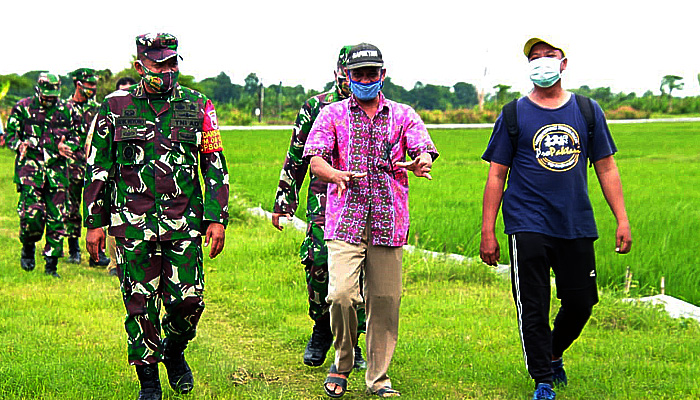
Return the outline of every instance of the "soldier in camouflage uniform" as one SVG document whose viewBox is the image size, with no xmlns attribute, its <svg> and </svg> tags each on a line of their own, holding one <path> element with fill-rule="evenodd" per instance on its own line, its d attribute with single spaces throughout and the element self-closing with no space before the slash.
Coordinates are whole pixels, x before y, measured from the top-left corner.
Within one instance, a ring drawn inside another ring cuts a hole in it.
<svg viewBox="0 0 700 400">
<path fill-rule="evenodd" d="M 87 166 L 84 195 L 84 222 L 87 228 L 87 248 L 93 258 L 104 245 L 105 236 L 102 226 L 108 226 L 117 243 L 116 256 L 124 303 L 127 311 L 125 326 L 128 337 L 128 362 L 135 366 L 141 386 L 139 400 L 161 399 L 162 393 L 158 376 L 158 364 L 161 360 L 166 368 L 170 385 L 177 392 L 188 393 L 194 385 L 192 373 L 184 357 L 187 342 L 195 337 L 197 325 L 204 308 L 203 295 L 204 286 L 202 240 L 210 247 L 209 257 L 214 259 L 223 249 L 228 213 L 228 174 L 213 104 L 205 95 L 176 84 L 179 73 L 176 38 L 169 33 L 139 35 L 136 39 L 137 57 L 134 66 L 142 78 L 139 84 L 110 94 L 105 98 L 94 122 L 94 133 Z M 204 194 L 201 189 L 198 167 L 203 175 Z M 165 305 L 165 314 L 160 321 L 160 303 Z"/>
<path fill-rule="evenodd" d="M 78 115 L 72 107 L 58 97 L 60 93 L 60 80 L 57 75 L 42 72 L 37 80 L 36 95 L 20 100 L 13 108 L 7 122 L 7 141 L 10 148 L 16 152 L 14 182 L 20 195 L 17 209 L 20 220 L 20 240 L 23 244 L 20 261 L 21 267 L 29 272 L 35 268 L 35 243 L 40 240 L 45 228 L 46 232 L 46 242 L 43 254 L 46 260 L 45 273 L 59 278 L 57 271 L 58 258 L 62 256 L 63 238 L 66 234 L 64 222 L 67 212 L 68 162 L 78 147 L 81 127 Z"/>
<path fill-rule="evenodd" d="M 300 248 L 301 262 L 305 267 L 307 286 L 309 297 L 309 316 L 315 321 L 311 337 L 306 346 L 303 359 L 304 364 L 311 366 L 319 366 L 323 364 L 333 341 L 330 323 L 329 305 L 325 300 L 328 293 L 328 276 L 327 249 L 324 239 L 325 211 L 327 184 L 309 172 L 309 182 L 306 217 L 308 221 L 307 234 Z M 272 223 L 278 230 L 282 229 L 279 223 L 279 217 L 292 218 L 298 207 L 298 195 L 308 170 L 308 162 L 301 160 L 307 137 L 315 120 L 322 108 L 329 104 L 345 99 L 350 96 L 350 91 L 345 73 L 345 67 L 350 46 L 344 46 L 340 51 L 334 76 L 336 82 L 331 90 L 312 97 L 305 102 L 297 116 L 290 144 L 280 177 L 273 209 Z M 360 346 L 355 347 L 355 368 L 361 369 L 367 367 Z M 359 305 L 358 310 L 358 333 L 365 333 L 365 318 L 364 305 Z"/>
<path fill-rule="evenodd" d="M 68 236 L 69 254 L 68 263 L 80 264 L 81 258 L 79 242 L 81 231 L 81 220 L 80 209 L 85 171 L 86 155 L 84 151 L 86 138 L 91 122 L 97 111 L 99 104 L 95 99 L 98 77 L 94 69 L 88 68 L 79 68 L 69 74 L 73 80 L 76 92 L 66 101 L 81 115 L 82 133 L 80 139 L 80 146 L 76 152 L 74 159 L 69 163 L 70 177 L 70 183 L 68 191 L 68 216 L 65 222 Z M 103 266 L 109 264 L 109 260 L 102 251 L 99 261 L 90 260 L 90 266 L 98 265 Z"/>
</svg>

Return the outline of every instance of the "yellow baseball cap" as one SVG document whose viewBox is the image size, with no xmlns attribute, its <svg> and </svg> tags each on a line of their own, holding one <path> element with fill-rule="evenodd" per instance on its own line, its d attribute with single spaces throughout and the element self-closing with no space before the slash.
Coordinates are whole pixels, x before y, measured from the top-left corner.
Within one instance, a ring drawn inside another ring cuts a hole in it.
<svg viewBox="0 0 700 400">
<path fill-rule="evenodd" d="M 529 57 L 530 52 L 533 46 L 536 44 L 541 42 L 561 51 L 564 57 L 566 57 L 564 50 L 548 41 L 547 40 L 536 37 L 532 37 L 526 42 L 524 46 L 523 51 L 526 57 Z"/>
</svg>

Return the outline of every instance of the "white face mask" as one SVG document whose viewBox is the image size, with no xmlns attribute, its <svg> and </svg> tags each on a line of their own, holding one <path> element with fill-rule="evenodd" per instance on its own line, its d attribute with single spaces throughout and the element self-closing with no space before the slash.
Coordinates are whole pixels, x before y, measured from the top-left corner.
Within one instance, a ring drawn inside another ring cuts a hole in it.
<svg viewBox="0 0 700 400">
<path fill-rule="evenodd" d="M 541 57 L 529 62 L 530 70 L 530 80 L 536 85 L 540 87 L 547 88 L 555 84 L 561 77 L 561 64 L 565 59 L 559 59 L 551 57 Z"/>
</svg>

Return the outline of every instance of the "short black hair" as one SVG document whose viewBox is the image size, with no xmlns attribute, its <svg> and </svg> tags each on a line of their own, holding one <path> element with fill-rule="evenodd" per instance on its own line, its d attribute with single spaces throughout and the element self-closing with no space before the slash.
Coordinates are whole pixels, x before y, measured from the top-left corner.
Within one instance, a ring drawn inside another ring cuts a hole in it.
<svg viewBox="0 0 700 400">
<path fill-rule="evenodd" d="M 127 76 L 120 78 L 116 83 L 116 87 L 114 88 L 118 90 L 120 86 L 127 84 L 129 85 L 133 85 L 137 83 L 134 79 L 128 76 Z"/>
</svg>

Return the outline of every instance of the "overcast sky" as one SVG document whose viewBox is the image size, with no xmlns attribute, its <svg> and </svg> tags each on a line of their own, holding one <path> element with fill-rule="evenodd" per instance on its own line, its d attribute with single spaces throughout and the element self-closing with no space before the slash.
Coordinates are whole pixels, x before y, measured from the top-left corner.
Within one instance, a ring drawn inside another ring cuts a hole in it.
<svg viewBox="0 0 700 400">
<path fill-rule="evenodd" d="M 698 28 L 700 20 L 696 1 L 669 0 L 649 2 L 604 0 L 546 2 L 542 1 L 484 0 L 475 5 L 468 1 L 327 1 L 139 1 L 130 0 L 110 2 L 73 0 L 53 2 L 19 0 L 3 2 L 0 24 L 0 74 L 17 73 L 41 69 L 63 74 L 79 67 L 108 68 L 115 72 L 125 68 L 135 52 L 134 37 L 141 33 L 165 31 L 176 35 L 180 40 L 181 72 L 200 80 L 224 72 L 240 85 L 250 72 L 255 72 L 265 84 L 301 85 L 319 90 L 331 79 L 340 46 L 364 41 L 377 45 L 383 53 L 388 75 L 396 83 L 410 89 L 417 81 L 450 86 L 461 80 L 493 92 L 493 86 L 502 82 L 525 94 L 531 86 L 522 47 L 527 38 L 544 36 L 559 44 L 567 54 L 569 62 L 563 81 L 565 87 L 610 87 L 615 92 L 658 93 L 661 77 L 670 74 L 682 76 L 685 87 L 678 95 L 699 95 L 700 51 Z"/>
</svg>

